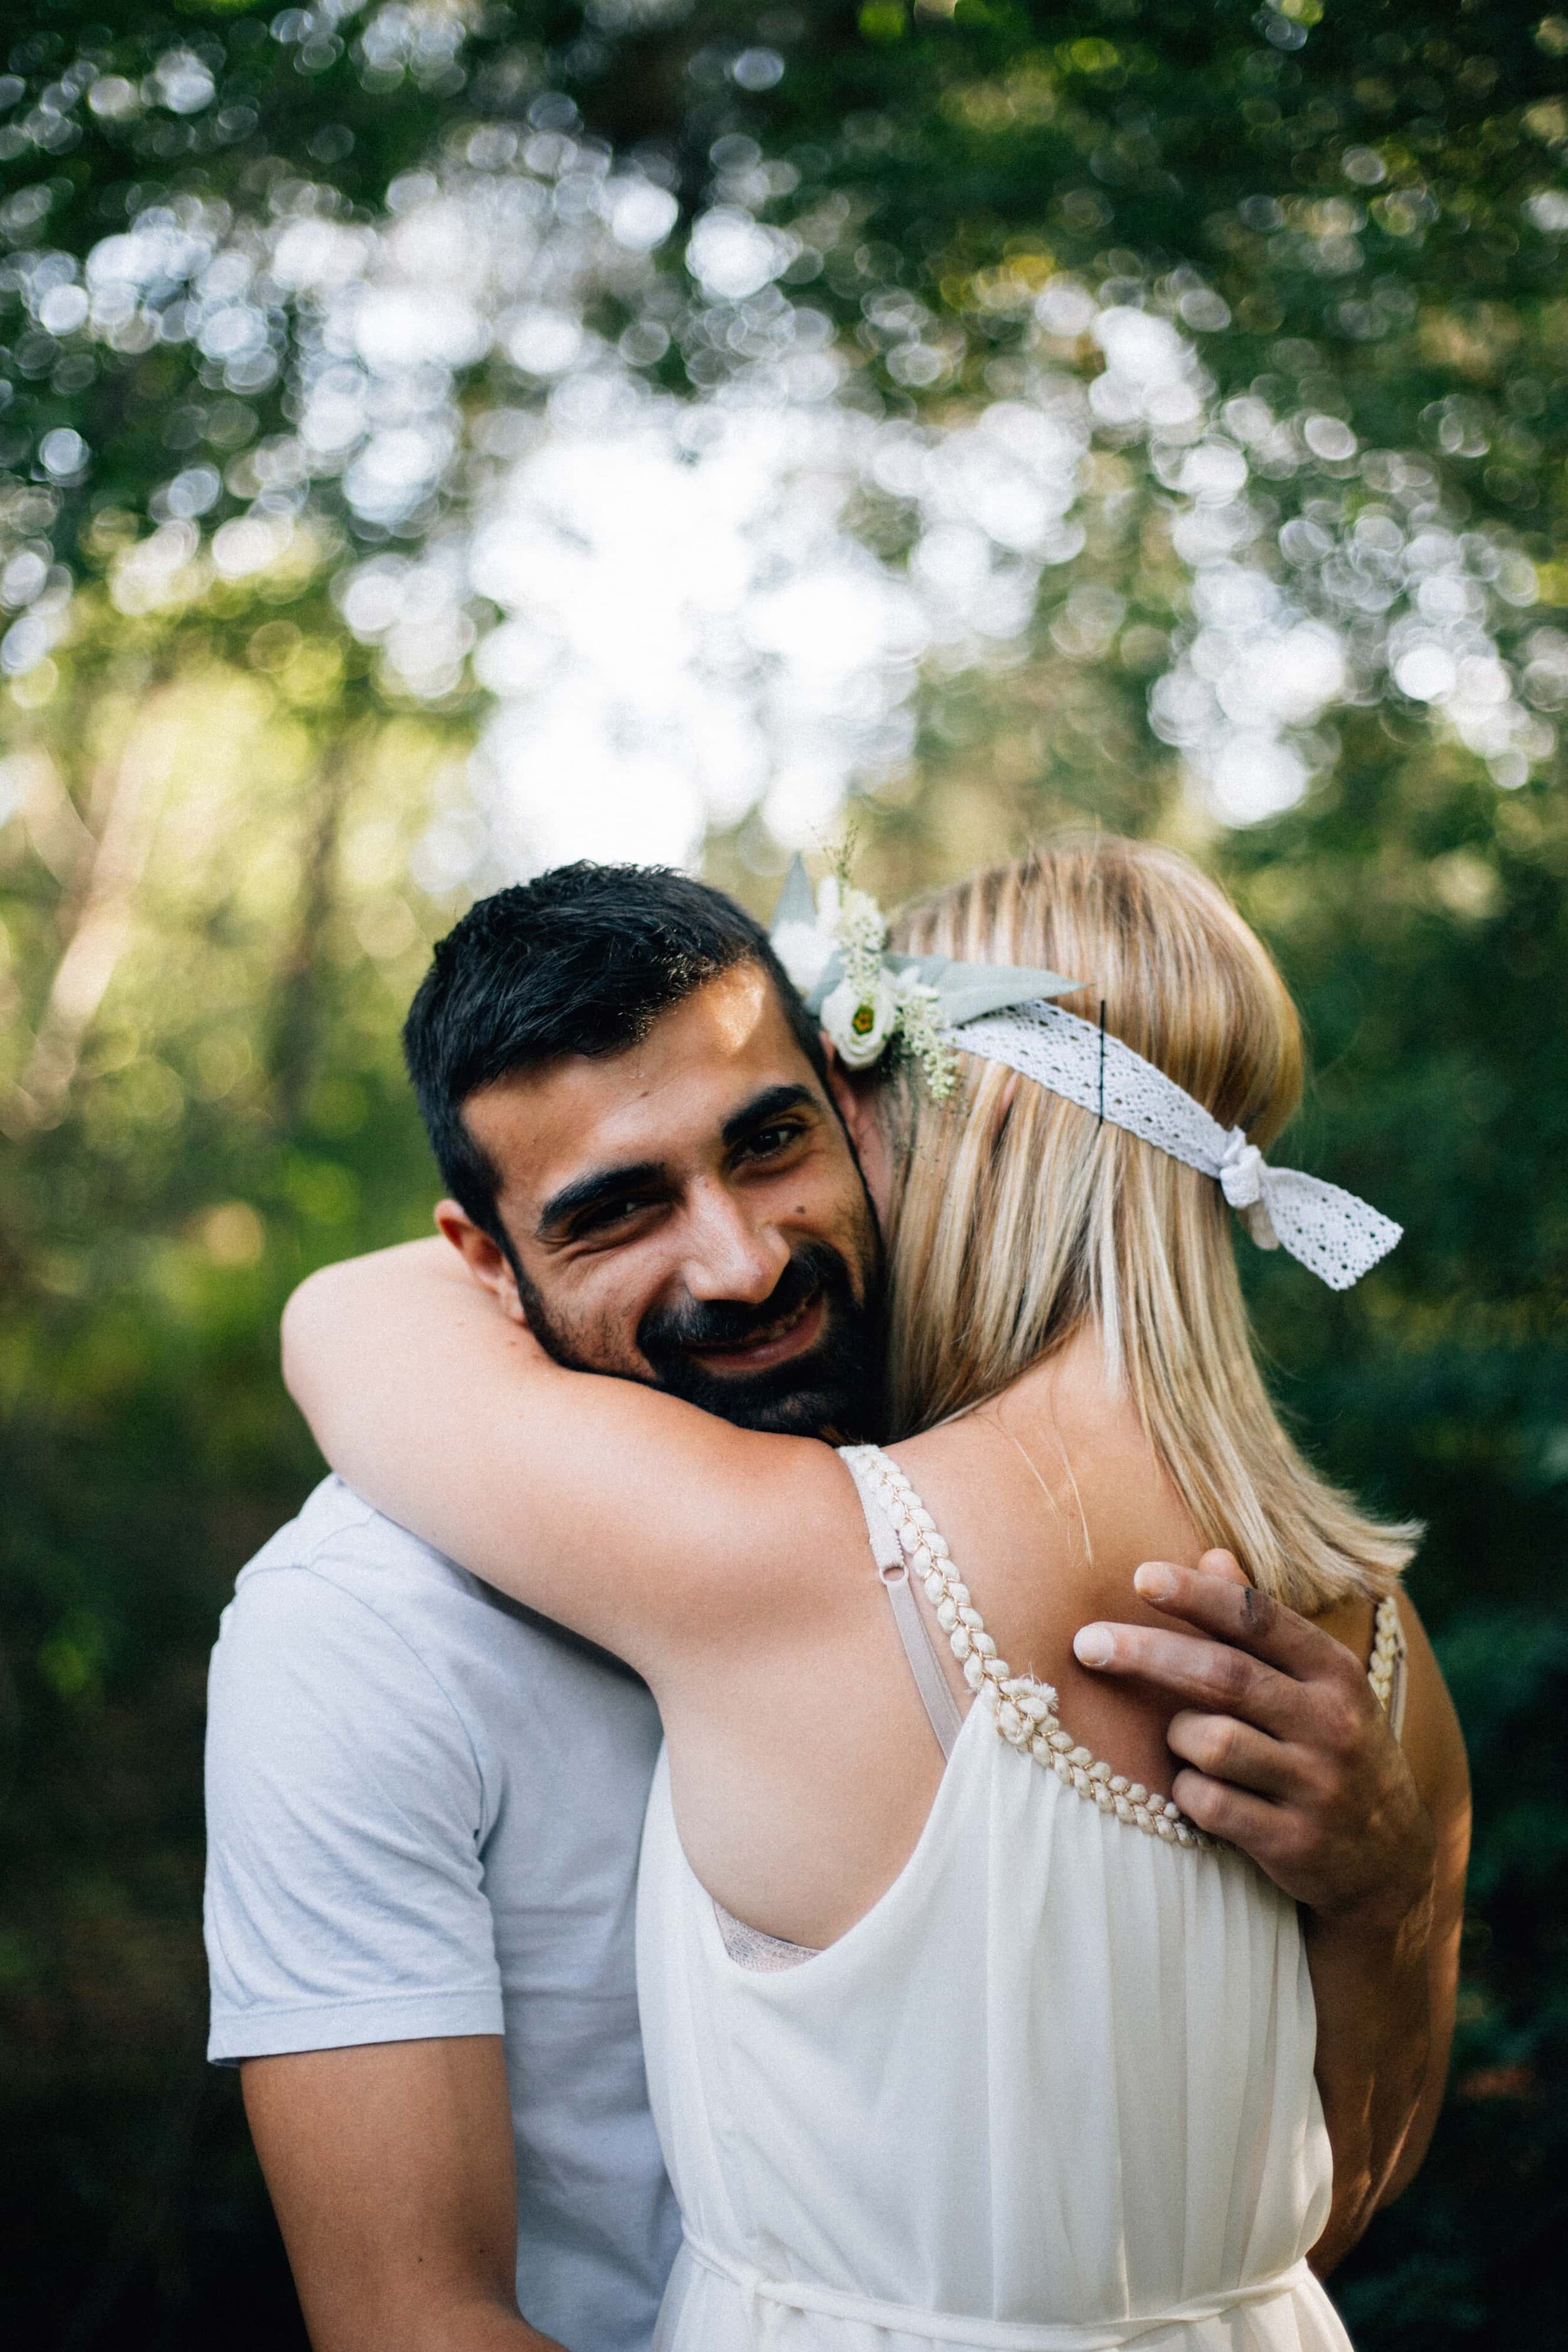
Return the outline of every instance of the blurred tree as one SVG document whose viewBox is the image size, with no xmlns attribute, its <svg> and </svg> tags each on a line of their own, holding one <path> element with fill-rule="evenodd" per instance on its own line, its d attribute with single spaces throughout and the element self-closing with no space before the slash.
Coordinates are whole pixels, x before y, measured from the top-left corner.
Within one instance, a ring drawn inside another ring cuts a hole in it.
<svg viewBox="0 0 1568 2352">
<path fill-rule="evenodd" d="M 4 1551 L 8 1766 L 3 1845 L 8 1893 L 0 1956 L 8 2210 L 27 2216 L 32 2252 L 17 2315 L 62 2344 L 205 2309 L 240 2341 L 277 2344 L 298 2324 L 229 2095 L 204 2074 L 198 1949 L 200 1667 L 227 1573 L 310 1479 L 310 1449 L 278 1406 L 272 1329 L 292 1273 L 344 1244 L 418 1223 L 425 1156 L 400 1095 L 395 1032 L 431 919 L 406 879 L 411 851 L 449 766 L 448 730 L 435 717 L 364 719 L 364 679 L 346 675 L 337 616 L 299 572 L 141 614 L 87 592 L 46 706 L 14 712 L 5 772 L 17 812 L 0 839 L 0 899 L 10 945 L 0 1120 L 16 1144 L 0 1169 L 6 1311 L 0 1344 L 0 1472 L 10 1501 Z"/>
<path fill-rule="evenodd" d="M 300 434 L 301 399 L 321 373 L 320 292 L 363 268 L 364 226 L 439 152 L 479 173 L 561 173 L 563 142 L 603 183 L 607 157 L 700 210 L 783 223 L 782 278 L 844 328 L 848 356 L 894 410 L 1018 391 L 1032 354 L 1097 363 L 1073 277 L 1199 337 L 1226 433 L 1290 513 L 1341 502 L 1359 449 L 1423 452 L 1443 499 L 1525 547 L 1546 545 L 1563 490 L 1551 459 L 1564 429 L 1557 256 L 1568 218 L 1557 163 L 1568 140 L 1563 24 L 1477 0 L 1433 0 L 1419 26 L 1394 7 L 1214 1 L 1143 15 L 1136 0 L 1102 0 L 1091 13 L 958 0 L 952 8 L 868 5 L 856 27 L 824 0 L 771 11 L 626 0 L 480 10 L 437 0 L 364 10 L 332 5 L 276 15 L 200 6 L 107 25 L 69 5 L 48 8 L 11 54 L 0 154 L 11 339 L 4 445 L 14 529 L 30 557 L 8 577 L 6 598 L 36 617 L 5 658 L 19 670 L 60 606 L 48 561 L 90 568 L 91 518 L 109 510 L 216 531 L 229 520 L 309 506 L 372 544 L 430 529 L 435 479 L 395 514 L 342 480 L 366 420 L 337 419 L 335 438 Z M 634 363 L 671 382 L 709 384 L 734 320 L 710 317 L 714 282 Z M 433 335 L 421 361 L 460 380 L 494 355 Z M 342 347 L 339 399 L 363 399 Z M 1289 562 L 1314 571 L 1310 530 Z M 530 367 L 502 359 L 511 397 Z"/>
<path fill-rule="evenodd" d="M 1568 1137 L 1568 1024 L 1551 978 L 1568 943 L 1568 807 L 1558 778 L 1500 791 L 1465 753 L 1381 716 L 1354 715 L 1334 768 L 1299 811 L 1226 840 L 1220 866 L 1276 949 L 1307 1014 L 1317 1070 L 1306 1119 L 1310 1159 L 1398 1216 L 1406 1234 L 1379 1283 L 1338 1300 L 1310 1297 L 1265 1260 L 1249 1266 L 1281 1394 L 1314 1448 L 1355 1485 L 1428 1521 L 1412 1586 L 1438 1641 L 1472 1749 L 1478 1832 L 1453 2098 L 1426 2171 L 1355 2256 L 1336 2288 L 1358 2343 L 1405 2347 L 1501 2342 L 1551 2326 L 1563 2203 L 1563 2084 L 1568 2051 L 1561 1946 L 1568 1904 L 1568 1843 L 1555 1820 L 1567 1615 L 1568 1454 L 1562 1433 L 1568 1387 L 1568 1236 L 1554 1174 Z"/>
</svg>

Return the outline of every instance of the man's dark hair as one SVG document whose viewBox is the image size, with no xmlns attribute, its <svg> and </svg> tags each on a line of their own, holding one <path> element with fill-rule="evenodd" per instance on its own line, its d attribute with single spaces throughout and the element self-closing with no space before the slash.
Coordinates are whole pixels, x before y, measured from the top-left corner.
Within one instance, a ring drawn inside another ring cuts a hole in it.
<svg viewBox="0 0 1568 2352">
<path fill-rule="evenodd" d="M 655 1021 L 706 982 L 745 961 L 760 966 L 773 983 L 796 1041 L 826 1089 L 827 1074 L 817 1025 L 795 992 L 761 926 L 725 894 L 668 868 L 578 862 L 479 900 L 438 944 L 403 1030 L 405 1060 L 443 1180 L 469 1218 L 505 1246 L 496 1206 L 498 1175 L 461 1118 L 467 1097 L 508 1075 L 567 1055 L 607 1056 L 644 1038 Z"/>
</svg>

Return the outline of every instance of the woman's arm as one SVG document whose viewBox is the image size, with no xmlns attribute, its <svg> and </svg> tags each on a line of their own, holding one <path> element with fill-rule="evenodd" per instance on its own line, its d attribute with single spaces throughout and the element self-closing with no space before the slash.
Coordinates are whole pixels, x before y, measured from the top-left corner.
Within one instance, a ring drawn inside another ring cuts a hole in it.
<svg viewBox="0 0 1568 2352">
<path fill-rule="evenodd" d="M 564 1370 L 469 1277 L 447 1243 L 432 1239 L 342 1263 L 311 1276 L 290 1298 L 283 1321 L 284 1379 L 331 1466 L 378 1508 L 494 1585 L 649 1671 L 668 1655 L 731 1635 L 750 1640 L 802 1601 L 802 1577 L 859 1538 L 854 1490 L 828 1449 L 812 1441 L 747 1432 L 637 1382 Z"/>
</svg>

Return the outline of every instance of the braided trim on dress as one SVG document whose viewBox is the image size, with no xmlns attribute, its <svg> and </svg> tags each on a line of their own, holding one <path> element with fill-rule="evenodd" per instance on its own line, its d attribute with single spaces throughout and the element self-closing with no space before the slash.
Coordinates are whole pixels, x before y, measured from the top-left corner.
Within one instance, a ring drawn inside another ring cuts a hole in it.
<svg viewBox="0 0 1568 2352">
<path fill-rule="evenodd" d="M 1031 1676 L 1014 1676 L 1006 1661 L 1001 1659 L 967 1589 L 952 1567 L 946 1541 L 904 1474 L 879 1447 L 847 1448 L 873 1483 L 909 1559 L 910 1573 L 918 1576 L 970 1687 L 991 1709 L 998 1735 L 1106 1812 L 1166 1843 L 1202 1848 L 1216 1843 L 1186 1818 L 1173 1801 L 1116 1773 L 1064 1729 L 1057 1713 L 1056 1688 Z"/>
<path fill-rule="evenodd" d="M 878 1490 L 914 1572 L 922 1574 L 925 1590 L 973 1688 L 984 1688 L 1001 1736 L 1107 1811 L 1169 1842 L 1201 1849 L 1220 1844 L 1197 1829 L 1172 1802 L 1116 1774 L 1063 1730 L 1055 1713 L 1057 1694 L 1052 1686 L 1027 1677 L 1010 1677 L 963 1585 L 948 1566 L 948 1548 L 907 1478 L 878 1447 L 864 1446 L 842 1450 L 854 1455 Z M 1386 1594 L 1377 1604 L 1367 1681 L 1399 1737 L 1407 1651 L 1394 1597 Z M 750 1973 L 792 1969 L 817 1955 L 816 1949 L 771 1936 L 734 1918 L 714 1897 L 710 1899 L 730 1959 Z"/>
<path fill-rule="evenodd" d="M 997 1651 L 929 1512 L 900 1467 L 875 1444 L 843 1449 L 872 1483 L 907 1556 L 911 1575 L 918 1576 L 972 1691 L 990 1707 L 998 1735 L 1105 1812 L 1164 1842 L 1206 1850 L 1221 1844 L 1192 1822 L 1173 1801 L 1114 1771 L 1061 1726 L 1055 1687 L 1030 1676 L 1015 1676 Z M 1369 1683 L 1384 1712 L 1389 1713 L 1405 1654 L 1403 1631 L 1393 1596 L 1385 1596 L 1377 1606 Z"/>
</svg>

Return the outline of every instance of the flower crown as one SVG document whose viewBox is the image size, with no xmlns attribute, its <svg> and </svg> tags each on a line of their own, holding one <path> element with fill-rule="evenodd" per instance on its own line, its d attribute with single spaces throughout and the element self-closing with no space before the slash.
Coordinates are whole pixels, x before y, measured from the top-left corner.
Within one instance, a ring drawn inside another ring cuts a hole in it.
<svg viewBox="0 0 1568 2352">
<path fill-rule="evenodd" d="M 1047 1001 L 1080 986 L 1049 971 L 890 954 L 886 948 L 887 923 L 874 898 L 849 885 L 843 870 L 827 877 L 814 897 L 798 856 L 786 877 L 770 937 L 780 962 L 849 1068 L 867 1069 L 892 1047 L 914 1065 L 934 1100 L 946 1100 L 956 1084 L 958 1048 L 994 1060 L 1212 1178 L 1259 1247 L 1282 1247 L 1336 1291 L 1350 1287 L 1401 1239 L 1401 1227 L 1351 1193 L 1302 1171 L 1272 1168 L 1239 1127 L 1226 1131 L 1196 1099 L 1106 1029 L 1103 1001 L 1098 1026 Z"/>
<path fill-rule="evenodd" d="M 887 950 L 887 920 L 874 898 L 851 885 L 842 868 L 824 877 L 814 898 L 803 862 L 797 856 L 791 865 L 774 916 L 771 941 L 786 973 L 849 1069 L 868 1069 L 890 1049 L 914 1067 L 933 1100 L 946 1100 L 956 1084 L 958 1063 L 953 1030 L 989 1013 L 1071 992 L 1079 983 L 1047 971 L 962 962 L 942 956 L 905 956 Z"/>
</svg>

